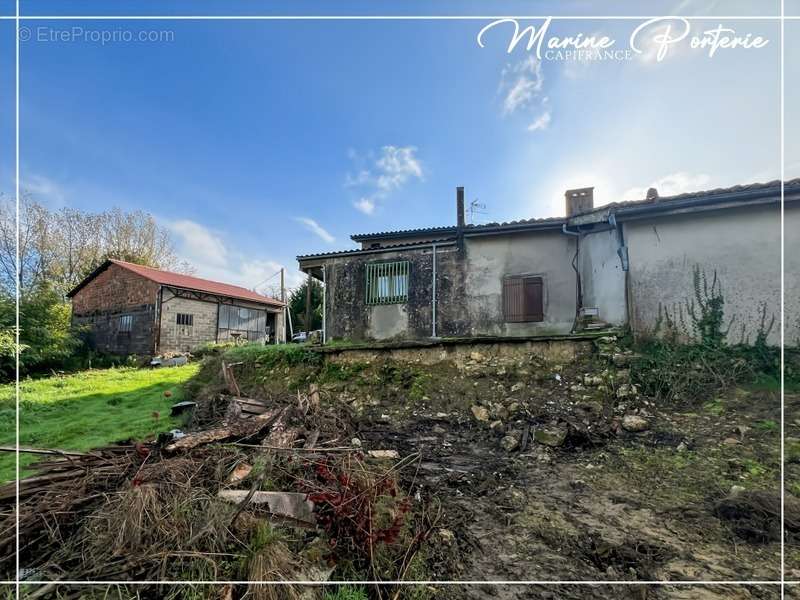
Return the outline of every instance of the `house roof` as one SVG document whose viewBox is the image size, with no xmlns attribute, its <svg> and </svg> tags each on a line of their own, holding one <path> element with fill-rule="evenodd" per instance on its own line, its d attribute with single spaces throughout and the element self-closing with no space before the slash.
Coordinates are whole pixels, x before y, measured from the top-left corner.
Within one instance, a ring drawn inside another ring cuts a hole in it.
<svg viewBox="0 0 800 600">
<path fill-rule="evenodd" d="M 544 229 L 560 227 L 567 220 L 561 216 L 553 218 L 535 218 L 504 222 L 493 222 L 479 225 L 473 224 L 467 224 L 464 228 L 465 235 L 475 234 L 500 230 L 525 229 Z M 437 227 L 401 230 L 352 235 L 351 240 L 358 242 L 368 241 L 374 239 L 382 239 L 401 238 L 434 235 L 455 235 L 457 231 L 457 226 L 440 226 Z"/>
<path fill-rule="evenodd" d="M 379 248 L 352 249 L 318 254 L 299 255 L 296 257 L 298 261 L 304 260 L 351 255 L 381 253 L 401 250 L 419 247 L 428 247 L 433 244 L 442 245 L 451 245 L 455 243 L 453 237 L 438 239 L 388 245 L 383 245 Z"/>
<path fill-rule="evenodd" d="M 572 218 L 601 211 L 607 212 L 612 211 L 622 216 L 626 214 L 667 210 L 679 205 L 697 202 L 744 202 L 761 198 L 776 197 L 780 194 L 781 180 L 775 180 L 764 183 L 754 183 L 679 194 L 648 199 L 614 202 L 600 206 L 573 216 Z M 794 195 L 800 193 L 800 178 L 795 178 L 784 182 L 785 195 Z"/>
<path fill-rule="evenodd" d="M 515 230 L 542 229 L 561 226 L 576 217 L 603 211 L 607 212 L 612 211 L 621 215 L 634 212 L 657 212 L 671 208 L 678 204 L 705 201 L 713 202 L 742 201 L 779 194 L 781 181 L 777 180 L 765 183 L 755 183 L 680 194 L 649 199 L 615 202 L 593 208 L 588 211 L 574 215 L 568 219 L 564 217 L 532 219 L 476 225 L 467 225 L 464 229 L 464 235 L 500 232 Z M 352 235 L 351 240 L 361 242 L 378 239 L 386 239 L 436 235 L 455 235 L 457 230 L 456 226 L 439 226 L 435 227 L 378 232 Z M 800 177 L 783 182 L 787 192 L 800 192 Z"/>
<path fill-rule="evenodd" d="M 284 303 L 276 299 L 262 295 L 243 287 L 158 269 L 137 264 L 114 259 L 110 259 L 105 262 L 68 293 L 68 297 L 72 297 L 92 280 L 112 264 L 116 265 L 161 285 L 214 294 L 263 304 L 283 307 Z"/>
</svg>

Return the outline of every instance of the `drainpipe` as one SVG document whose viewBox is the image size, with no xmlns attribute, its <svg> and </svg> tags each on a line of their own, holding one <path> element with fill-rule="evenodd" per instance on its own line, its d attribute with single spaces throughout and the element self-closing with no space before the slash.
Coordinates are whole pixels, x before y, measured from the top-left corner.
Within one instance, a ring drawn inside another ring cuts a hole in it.
<svg viewBox="0 0 800 600">
<path fill-rule="evenodd" d="M 582 291 L 580 271 L 577 266 L 577 261 L 579 254 L 581 233 L 568 230 L 565 222 L 562 226 L 562 232 L 563 234 L 576 237 L 576 251 L 572 260 L 572 267 L 576 275 L 576 309 L 575 318 L 573 324 L 573 332 L 577 327 L 580 310 L 582 306 Z"/>
<path fill-rule="evenodd" d="M 622 227 L 618 224 L 614 213 L 610 213 L 608 217 L 608 223 L 616 230 L 618 244 L 617 253 L 620 259 L 623 271 L 627 272 L 629 268 L 629 264 L 628 249 L 624 241 L 624 237 Z"/>
<path fill-rule="evenodd" d="M 326 342 L 326 298 L 327 294 L 326 277 L 326 266 L 322 264 L 322 280 L 323 288 L 322 311 L 322 344 L 324 345 Z"/>
<path fill-rule="evenodd" d="M 435 243 L 432 246 L 432 302 L 432 338 L 437 338 L 436 323 L 436 283 L 437 261 L 437 247 Z"/>
</svg>

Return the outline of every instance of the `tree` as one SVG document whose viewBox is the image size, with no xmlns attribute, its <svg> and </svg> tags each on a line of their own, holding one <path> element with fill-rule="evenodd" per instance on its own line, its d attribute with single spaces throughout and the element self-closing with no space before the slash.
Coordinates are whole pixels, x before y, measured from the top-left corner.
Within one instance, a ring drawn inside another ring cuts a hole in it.
<svg viewBox="0 0 800 600">
<path fill-rule="evenodd" d="M 113 258 L 159 268 L 188 273 L 193 272 L 192 266 L 177 257 L 168 230 L 158 224 L 152 216 L 142 211 L 128 213 L 116 208 L 107 212 L 93 213 L 67 207 L 54 212 L 36 202 L 26 193 L 20 198 L 20 253 L 18 266 L 16 255 L 16 212 L 13 200 L 0 199 L 0 284 L 7 295 L 14 295 L 16 271 L 20 275 L 20 293 L 24 297 L 43 284 L 64 296 L 107 258 Z"/>
<path fill-rule="evenodd" d="M 307 280 L 297 288 L 291 292 L 289 300 L 289 308 L 294 329 L 295 332 L 301 331 L 321 329 L 322 325 L 322 286 L 318 280 L 311 278 L 311 320 L 310 327 L 306 327 L 306 296 L 308 284 Z"/>
</svg>

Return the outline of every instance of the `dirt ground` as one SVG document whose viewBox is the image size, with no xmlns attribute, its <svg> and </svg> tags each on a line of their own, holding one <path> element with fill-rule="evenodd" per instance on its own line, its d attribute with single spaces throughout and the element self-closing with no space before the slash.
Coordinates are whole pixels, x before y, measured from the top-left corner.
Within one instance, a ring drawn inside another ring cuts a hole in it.
<svg viewBox="0 0 800 600">
<path fill-rule="evenodd" d="M 773 496 L 779 491 L 780 401 L 777 391 L 755 387 L 729 389 L 699 403 L 660 403 L 642 396 L 631 382 L 625 361 L 589 354 L 558 363 L 535 357 L 512 363 L 476 352 L 464 361 L 427 365 L 379 359 L 309 365 L 255 360 L 235 367 L 242 395 L 274 403 L 287 402 L 313 385 L 319 388 L 322 414 L 328 415 L 320 440 L 367 450 L 392 450 L 412 460 L 398 473 L 403 495 L 413 500 L 411 514 L 436 512 L 439 516 L 417 550 L 414 563 L 403 575 L 407 581 L 618 581 L 617 585 L 577 586 L 566 583 L 547 586 L 492 585 L 452 586 L 429 584 L 404 589 L 401 598 L 425 598 L 658 599 L 703 600 L 779 598 L 781 590 L 774 586 L 647 586 L 636 581 L 772 581 L 780 578 L 780 525 L 768 510 L 757 525 L 720 511 L 720 501 L 738 494 L 763 493 Z M 193 426 L 202 428 L 221 419 L 219 358 L 210 358 L 190 391 L 200 404 Z M 334 567 L 330 579 L 352 579 L 353 573 Z M 382 591 L 374 597 L 392 598 L 394 590 Z"/>
</svg>

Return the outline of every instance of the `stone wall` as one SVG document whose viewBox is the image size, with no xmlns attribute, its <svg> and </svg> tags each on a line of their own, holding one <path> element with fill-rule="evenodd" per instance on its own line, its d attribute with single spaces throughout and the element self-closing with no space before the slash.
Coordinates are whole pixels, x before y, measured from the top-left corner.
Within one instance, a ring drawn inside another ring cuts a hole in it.
<svg viewBox="0 0 800 600">
<path fill-rule="evenodd" d="M 105 310 L 96 310 L 90 313 L 81 315 L 73 315 L 72 321 L 74 326 L 78 327 L 88 346 L 102 352 L 121 355 L 152 355 L 155 348 L 155 324 L 156 314 L 155 303 L 136 306 L 127 306 L 123 308 L 113 308 Z M 130 332 L 120 331 L 120 325 L 122 317 L 128 317 L 132 319 Z"/>
<path fill-rule="evenodd" d="M 203 301 L 174 296 L 169 289 L 165 288 L 163 296 L 158 353 L 173 352 L 187 352 L 192 350 L 203 343 L 216 341 L 217 331 L 218 303 Z M 177 320 L 177 314 L 192 314 L 192 326 L 178 325 Z"/>
<path fill-rule="evenodd" d="M 362 363 L 389 359 L 401 362 L 430 365 L 445 361 L 451 361 L 458 365 L 464 365 L 481 357 L 490 357 L 498 365 L 515 365 L 529 360 L 532 355 L 551 364 L 567 364 L 582 356 L 587 356 L 593 352 L 594 339 L 564 336 L 560 339 L 546 339 L 490 341 L 464 341 L 396 347 L 338 348 L 324 349 L 326 360 L 331 362 L 352 363 Z"/>
<path fill-rule="evenodd" d="M 424 339 L 432 336 L 432 278 L 433 264 L 431 248 L 333 258 L 326 264 L 326 326 L 328 339 L 373 340 L 408 339 Z M 464 336 L 468 331 L 463 269 L 454 246 L 437 247 L 437 336 Z M 410 264 L 408 294 L 408 301 L 400 304 L 370 305 L 366 304 L 366 264 L 373 262 L 408 260 Z"/>
<path fill-rule="evenodd" d="M 147 355 L 152 354 L 155 348 L 155 329 L 156 307 L 159 285 L 115 264 L 111 264 L 72 297 L 73 316 L 72 320 L 74 325 L 80 327 L 88 345 L 100 351 L 115 354 L 136 354 Z M 131 332 L 120 332 L 121 318 L 129 315 L 132 319 Z"/>
</svg>

